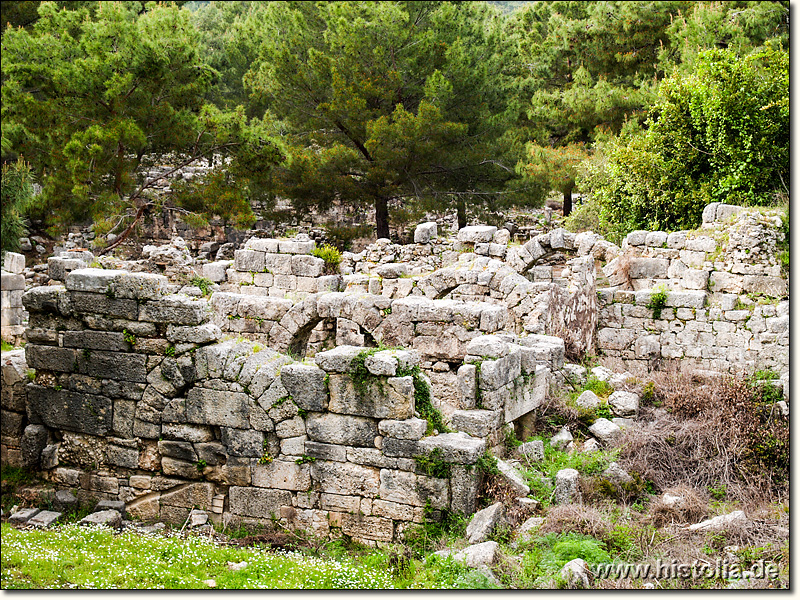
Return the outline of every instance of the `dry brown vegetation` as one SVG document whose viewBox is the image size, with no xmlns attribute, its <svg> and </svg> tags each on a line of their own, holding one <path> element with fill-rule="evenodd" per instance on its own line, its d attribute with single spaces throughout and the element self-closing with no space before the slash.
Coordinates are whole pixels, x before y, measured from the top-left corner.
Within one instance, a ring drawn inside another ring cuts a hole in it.
<svg viewBox="0 0 800 600">
<path fill-rule="evenodd" d="M 789 422 L 775 405 L 771 389 L 740 378 L 724 377 L 711 379 L 701 383 L 696 376 L 673 370 L 653 374 L 654 391 L 653 402 L 655 406 L 643 407 L 638 426 L 627 430 L 620 442 L 622 449 L 619 462 L 626 470 L 636 472 L 662 490 L 678 485 L 685 485 L 696 489 L 725 488 L 726 498 L 754 505 L 779 500 L 788 492 L 789 438 Z"/>
</svg>

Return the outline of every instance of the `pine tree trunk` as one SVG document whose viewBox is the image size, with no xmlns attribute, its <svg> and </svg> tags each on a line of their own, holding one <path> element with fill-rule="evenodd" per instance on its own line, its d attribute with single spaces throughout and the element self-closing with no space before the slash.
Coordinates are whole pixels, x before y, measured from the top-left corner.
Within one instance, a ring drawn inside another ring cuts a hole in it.
<svg viewBox="0 0 800 600">
<path fill-rule="evenodd" d="M 563 192 L 563 215 L 564 217 L 568 216 L 571 212 L 572 208 L 572 192 L 574 188 L 574 184 L 570 184 Z"/>
<path fill-rule="evenodd" d="M 466 207 L 465 201 L 460 198 L 457 201 L 457 217 L 458 229 L 461 229 L 467 226 Z"/>
<path fill-rule="evenodd" d="M 377 238 L 390 238 L 388 216 L 388 203 L 386 197 L 376 197 L 375 203 Z"/>
</svg>

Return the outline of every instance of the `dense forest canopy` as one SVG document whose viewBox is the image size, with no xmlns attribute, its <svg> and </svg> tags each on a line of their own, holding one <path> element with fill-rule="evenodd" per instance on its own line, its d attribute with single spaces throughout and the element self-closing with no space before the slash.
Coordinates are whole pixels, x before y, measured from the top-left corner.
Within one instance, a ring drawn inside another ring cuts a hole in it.
<svg viewBox="0 0 800 600">
<path fill-rule="evenodd" d="M 623 232 L 640 226 L 681 227 L 697 225 L 704 205 L 712 201 L 759 204 L 784 201 L 788 193 L 788 83 L 789 1 L 665 1 L 417 2 L 2 2 L 2 73 L 3 212 L 41 219 L 56 232 L 71 221 L 93 218 L 101 231 L 127 232 L 152 206 L 161 205 L 201 219 L 216 214 L 243 228 L 253 221 L 252 200 L 289 199 L 299 211 L 328 208 L 334 202 L 375 208 L 375 233 L 382 238 L 431 210 L 456 212 L 460 226 L 472 215 L 513 206 L 540 206 L 552 191 L 563 195 L 566 215 L 576 188 L 587 195 L 602 226 Z M 165 200 L 153 197 L 147 173 L 154 164 L 188 165 L 202 159 L 216 159 L 218 170 Z M 19 168 L 44 188 L 32 202 L 20 192 Z"/>
</svg>

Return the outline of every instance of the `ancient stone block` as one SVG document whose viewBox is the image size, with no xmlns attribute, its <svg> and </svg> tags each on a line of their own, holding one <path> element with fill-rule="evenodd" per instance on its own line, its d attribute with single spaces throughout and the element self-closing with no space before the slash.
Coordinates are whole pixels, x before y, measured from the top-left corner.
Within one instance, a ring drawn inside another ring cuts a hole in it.
<svg viewBox="0 0 800 600">
<path fill-rule="evenodd" d="M 275 460 L 265 465 L 256 463 L 252 468 L 252 482 L 254 486 L 273 489 L 299 491 L 308 491 L 311 487 L 311 478 L 308 464 L 301 465 L 296 463 L 279 460 Z"/>
<path fill-rule="evenodd" d="M 414 388 L 412 376 L 401 377 L 377 378 L 368 377 L 363 385 L 356 386 L 352 376 L 348 375 L 330 374 L 328 384 L 330 395 L 330 400 L 328 408 L 331 412 L 383 419 L 395 419 L 400 420 L 412 417 L 414 408 Z"/>
<path fill-rule="evenodd" d="M 246 394 L 237 392 L 227 392 L 194 387 L 188 392 L 186 400 L 186 419 L 191 423 L 206 425 L 227 426 L 242 429 L 249 429 L 248 408 L 251 401 Z"/>
<path fill-rule="evenodd" d="M 281 381 L 294 402 L 300 409 L 311 411 L 321 412 L 327 409 L 328 392 L 325 380 L 326 373 L 316 366 L 299 363 L 285 365 L 280 372 Z"/>
<path fill-rule="evenodd" d="M 313 413 L 306 418 L 306 428 L 308 436 L 314 441 L 326 443 L 354 446 L 363 446 L 372 447 L 378 432 L 375 421 L 360 417 L 334 414 L 330 413 L 325 414 Z"/>
<path fill-rule="evenodd" d="M 416 475 L 410 472 L 386 469 L 380 469 L 380 486 L 379 491 L 380 499 L 405 504 L 422 507 L 429 501 L 432 508 L 438 509 L 449 508 L 450 501 L 449 486 L 448 480 Z"/>
<path fill-rule="evenodd" d="M 112 422 L 112 401 L 104 396 L 59 390 L 44 387 L 31 383 L 27 387 L 28 395 L 28 419 L 34 422 L 40 422 L 51 428 L 91 434 L 100 436 L 105 435 L 111 430 Z"/>
<path fill-rule="evenodd" d="M 381 482 L 378 469 L 347 463 L 318 460 L 311 464 L 311 473 L 312 479 L 322 492 L 343 495 L 354 495 L 374 498 L 378 493 Z"/>
</svg>

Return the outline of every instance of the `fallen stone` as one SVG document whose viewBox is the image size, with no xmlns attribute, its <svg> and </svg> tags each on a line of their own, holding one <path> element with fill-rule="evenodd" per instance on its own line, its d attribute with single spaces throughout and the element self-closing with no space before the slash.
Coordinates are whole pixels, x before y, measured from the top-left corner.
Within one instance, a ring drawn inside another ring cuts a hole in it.
<svg viewBox="0 0 800 600">
<path fill-rule="evenodd" d="M 41 509 L 35 508 L 27 508 L 12 512 L 9 518 L 9 523 L 18 525 L 26 523 L 30 519 L 39 513 Z"/>
<path fill-rule="evenodd" d="M 608 445 L 613 443 L 618 438 L 621 433 L 621 428 L 607 419 L 603 418 L 599 418 L 589 428 L 590 432 L 604 445 Z"/>
<path fill-rule="evenodd" d="M 236 563 L 228 561 L 227 565 L 229 570 L 234 571 L 240 571 L 244 569 L 248 566 L 248 561 L 243 561 Z"/>
<path fill-rule="evenodd" d="M 517 529 L 516 536 L 516 540 L 518 543 L 527 541 L 535 537 L 537 529 L 545 522 L 545 518 L 541 517 L 530 517 Z"/>
<path fill-rule="evenodd" d="M 610 481 L 618 484 L 629 483 L 633 481 L 633 478 L 616 462 L 612 462 L 604 472 L 603 470 L 602 476 Z"/>
<path fill-rule="evenodd" d="M 55 493 L 54 500 L 54 504 L 58 507 L 62 509 L 68 509 L 74 507 L 78 505 L 78 500 L 75 496 L 72 491 L 68 490 L 60 490 Z"/>
<path fill-rule="evenodd" d="M 84 517 L 79 523 L 81 525 L 101 525 L 113 528 L 119 528 L 122 523 L 122 517 L 118 510 L 102 510 L 104 511 L 95 512 Z"/>
<path fill-rule="evenodd" d="M 590 438 L 584 442 L 581 448 L 581 452 L 592 452 L 600 450 L 600 446 L 596 439 Z"/>
<path fill-rule="evenodd" d="M 27 525 L 38 527 L 48 527 L 57 521 L 62 516 L 61 512 L 43 510 L 27 521 Z"/>
<path fill-rule="evenodd" d="M 579 472 L 574 469 L 563 469 L 557 472 L 555 480 L 555 489 L 554 496 L 556 504 L 570 504 L 575 500 L 578 494 L 578 490 Z"/>
<path fill-rule="evenodd" d="M 608 381 L 612 377 L 614 373 L 609 369 L 605 367 L 599 366 L 591 369 L 591 374 L 597 379 L 603 381 Z"/>
<path fill-rule="evenodd" d="M 493 226 L 484 226 L 478 225 L 476 226 L 470 226 L 460 229 L 457 235 L 458 241 L 472 243 L 488 243 L 492 241 L 497 228 Z"/>
<path fill-rule="evenodd" d="M 487 541 L 478 544 L 472 545 L 460 551 L 451 554 L 452 558 L 456 561 L 464 563 L 467 567 L 477 568 L 482 565 L 491 565 L 495 563 L 497 559 L 497 554 L 499 546 L 497 542 L 491 541 Z"/>
<path fill-rule="evenodd" d="M 639 395 L 631 392 L 621 391 L 616 391 L 609 396 L 609 403 L 613 411 L 618 415 L 622 417 L 633 417 L 637 416 L 639 411 L 640 399 Z"/>
<path fill-rule="evenodd" d="M 328 372 L 345 373 L 349 372 L 351 368 L 351 363 L 354 358 L 367 349 L 363 347 L 357 346 L 341 345 L 333 349 L 315 354 L 314 359 L 317 365 L 322 369 Z"/>
<path fill-rule="evenodd" d="M 418 244 L 425 244 L 430 243 L 431 239 L 437 237 L 438 233 L 437 222 L 427 222 L 418 225 L 415 229 L 414 238 L 414 242 Z"/>
<path fill-rule="evenodd" d="M 95 506 L 95 512 L 110 510 L 114 510 L 120 513 L 121 516 L 125 517 L 126 508 L 126 504 L 122 501 L 102 500 Z"/>
<path fill-rule="evenodd" d="M 418 443 L 420 452 L 427 454 L 437 449 L 441 450 L 443 460 L 448 463 L 465 464 L 474 464 L 486 448 L 486 440 L 471 437 L 464 433 L 448 433 L 424 438 Z"/>
<path fill-rule="evenodd" d="M 584 560 L 580 558 L 576 558 L 565 564 L 560 573 L 570 588 L 586 589 L 591 587 L 590 577 L 590 573 Z"/>
<path fill-rule="evenodd" d="M 691 531 L 723 531 L 729 527 L 735 527 L 747 524 L 748 520 L 744 511 L 733 511 L 733 512 L 719 516 L 688 526 L 687 529 Z"/>
<path fill-rule="evenodd" d="M 207 524 L 209 519 L 209 516 L 207 512 L 202 510 L 197 509 L 193 509 L 189 515 L 189 524 L 190 528 L 195 528 L 203 526 Z"/>
<path fill-rule="evenodd" d="M 505 461 L 497 458 L 497 466 L 506 482 L 521 496 L 526 496 L 530 493 L 530 489 L 520 474 L 515 468 Z"/>
<path fill-rule="evenodd" d="M 489 536 L 495 527 L 505 519 L 505 510 L 502 503 L 498 502 L 474 514 L 467 527 L 466 531 L 467 539 L 471 544 L 475 544 L 486 541 Z"/>
<path fill-rule="evenodd" d="M 565 425 L 558 434 L 554 435 L 550 440 L 550 445 L 557 450 L 562 451 L 567 447 L 569 443 L 573 441 L 573 437 L 569 430 L 569 428 Z"/>
<path fill-rule="evenodd" d="M 523 443 L 517 449 L 518 454 L 528 460 L 537 462 L 544 459 L 544 443 L 540 440 L 534 440 L 534 441 Z"/>
<path fill-rule="evenodd" d="M 596 394 L 590 390 L 585 390 L 576 400 L 577 406 L 584 408 L 590 409 L 598 407 L 602 402 L 600 398 Z"/>
</svg>

